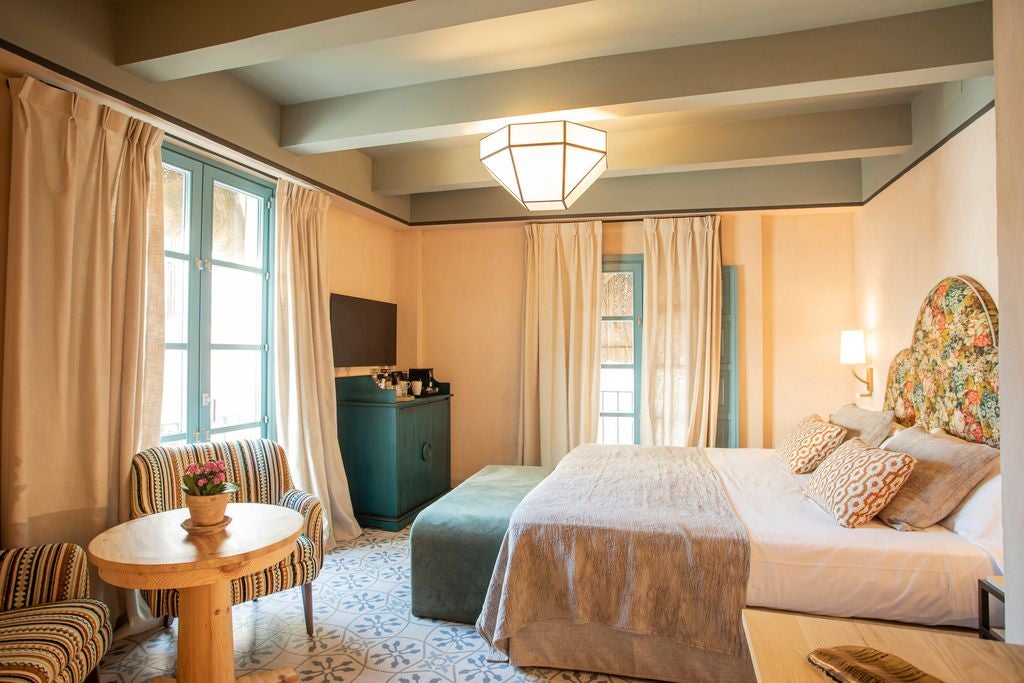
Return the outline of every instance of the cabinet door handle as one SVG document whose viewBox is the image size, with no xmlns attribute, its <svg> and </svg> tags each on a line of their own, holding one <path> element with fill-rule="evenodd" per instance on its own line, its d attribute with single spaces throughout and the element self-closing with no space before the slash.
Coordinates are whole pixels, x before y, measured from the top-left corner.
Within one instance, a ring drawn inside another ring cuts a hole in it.
<svg viewBox="0 0 1024 683">
<path fill-rule="evenodd" d="M 424 461 L 430 461 L 432 457 L 432 446 L 428 441 L 422 445 L 421 450 L 421 459 Z"/>
</svg>

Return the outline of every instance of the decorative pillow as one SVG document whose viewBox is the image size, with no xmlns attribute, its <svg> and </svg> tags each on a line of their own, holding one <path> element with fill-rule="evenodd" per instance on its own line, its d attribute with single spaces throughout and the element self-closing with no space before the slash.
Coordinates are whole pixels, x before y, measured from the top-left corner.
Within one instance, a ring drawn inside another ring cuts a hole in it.
<svg viewBox="0 0 1024 683">
<path fill-rule="evenodd" d="M 895 497 L 910 476 L 915 464 L 914 458 L 909 455 L 869 447 L 857 437 L 838 447 L 817 469 L 811 477 L 804 494 L 832 515 L 842 527 L 856 528 L 869 521 Z"/>
<path fill-rule="evenodd" d="M 800 422 L 781 442 L 777 450 L 778 455 L 787 462 L 791 470 L 798 475 L 812 472 L 844 439 L 846 432 L 844 428 L 824 421 L 817 415 L 811 415 Z"/>
<path fill-rule="evenodd" d="M 895 421 L 892 424 L 890 433 L 886 439 L 882 443 L 879 447 L 888 450 L 888 445 L 894 437 L 898 433 L 908 428 Z"/>
<path fill-rule="evenodd" d="M 858 437 L 870 447 L 878 447 L 889 435 L 892 429 L 894 411 L 875 411 L 863 409 L 851 403 L 841 407 L 830 419 L 831 423 L 844 427 L 847 431 L 846 439 Z"/>
<path fill-rule="evenodd" d="M 983 480 L 952 513 L 940 522 L 942 526 L 981 547 L 989 553 L 998 566 L 1000 573 L 1004 571 L 1003 537 L 1002 524 L 1002 486 L 1000 469 L 998 460 Z"/>
<path fill-rule="evenodd" d="M 920 426 L 915 426 L 897 433 L 888 444 L 889 449 L 909 454 L 919 461 L 902 492 L 877 516 L 885 523 L 899 530 L 923 529 L 936 524 L 951 513 L 991 470 L 993 463 L 999 456 L 999 451 L 983 444 L 970 443 L 947 435 L 939 436 L 930 433 Z"/>
</svg>

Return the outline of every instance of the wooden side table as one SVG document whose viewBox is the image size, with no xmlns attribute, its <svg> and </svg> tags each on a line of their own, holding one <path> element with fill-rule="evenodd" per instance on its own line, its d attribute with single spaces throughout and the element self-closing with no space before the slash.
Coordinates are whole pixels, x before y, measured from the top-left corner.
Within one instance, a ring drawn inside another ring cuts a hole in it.
<svg viewBox="0 0 1024 683">
<path fill-rule="evenodd" d="M 303 517 L 297 512 L 280 506 L 246 503 L 228 505 L 227 513 L 233 520 L 223 532 L 207 536 L 189 536 L 180 525 L 189 515 L 188 509 L 177 509 L 132 520 L 101 533 L 89 544 L 88 555 L 104 580 L 116 586 L 141 589 L 176 588 L 180 590 L 177 680 L 181 683 L 227 683 L 235 681 L 230 581 L 263 569 L 281 561 L 291 553 L 303 527 Z M 248 683 L 278 681 L 299 681 L 294 671 L 284 669 L 237 678 Z"/>
<path fill-rule="evenodd" d="M 1005 630 L 991 627 L 990 596 L 1005 605 L 1005 578 L 1001 576 L 990 576 L 978 581 L 979 618 L 978 629 L 979 638 L 1001 642 L 1005 641 Z"/>
<path fill-rule="evenodd" d="M 865 646 L 893 654 L 947 683 L 973 683 L 979 681 L 990 683 L 1019 683 L 1024 677 L 1024 646 L 981 640 L 975 637 L 934 629 L 846 619 L 820 617 L 758 609 L 744 609 L 743 622 L 748 644 L 758 681 L 764 683 L 783 681 L 790 683 L 822 683 L 824 675 L 807 661 L 807 657 L 814 649 L 847 645 Z"/>
</svg>

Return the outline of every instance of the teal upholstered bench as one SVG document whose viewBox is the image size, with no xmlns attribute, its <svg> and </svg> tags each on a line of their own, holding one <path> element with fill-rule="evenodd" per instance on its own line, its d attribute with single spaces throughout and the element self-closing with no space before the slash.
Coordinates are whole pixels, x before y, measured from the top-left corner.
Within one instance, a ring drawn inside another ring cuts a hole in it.
<svg viewBox="0 0 1024 683">
<path fill-rule="evenodd" d="M 487 466 L 421 512 L 413 524 L 411 532 L 412 613 L 419 617 L 474 624 L 482 608 L 491 576 L 511 514 L 519 503 L 552 469 L 543 467 Z"/>
</svg>

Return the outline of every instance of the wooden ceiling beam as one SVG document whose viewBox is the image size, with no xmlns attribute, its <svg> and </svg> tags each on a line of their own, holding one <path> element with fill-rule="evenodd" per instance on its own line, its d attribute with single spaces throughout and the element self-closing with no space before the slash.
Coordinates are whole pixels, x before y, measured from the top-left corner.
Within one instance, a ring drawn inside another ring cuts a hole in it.
<svg viewBox="0 0 1024 683">
<path fill-rule="evenodd" d="M 488 0 L 484 3 L 455 0 L 303 0 L 294 3 L 275 0 L 139 0 L 114 4 L 115 63 L 150 81 L 166 81 L 295 57 L 318 51 L 483 20 L 576 3 L 584 0 Z"/>
<path fill-rule="evenodd" d="M 692 108 L 724 106 L 918 86 L 992 74 L 991 4 L 984 2 L 910 14 L 782 34 L 622 54 L 355 94 L 282 108 L 281 145 L 296 154 L 311 154 L 490 132 L 511 121 L 566 118 L 582 122 Z"/>
<path fill-rule="evenodd" d="M 909 149 L 912 142 L 911 108 L 908 103 L 870 108 L 819 112 L 707 125 L 697 125 L 610 132 L 608 136 L 609 169 L 603 177 L 614 177 L 753 166 L 779 165 L 841 159 L 852 159 L 901 153 Z M 478 146 L 474 145 L 414 154 L 375 159 L 373 163 L 373 191 L 379 194 L 391 196 L 487 187 L 496 184 L 480 162 Z"/>
</svg>

